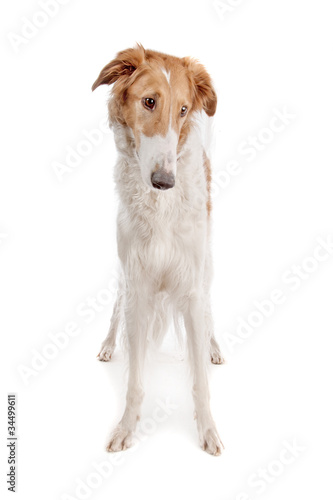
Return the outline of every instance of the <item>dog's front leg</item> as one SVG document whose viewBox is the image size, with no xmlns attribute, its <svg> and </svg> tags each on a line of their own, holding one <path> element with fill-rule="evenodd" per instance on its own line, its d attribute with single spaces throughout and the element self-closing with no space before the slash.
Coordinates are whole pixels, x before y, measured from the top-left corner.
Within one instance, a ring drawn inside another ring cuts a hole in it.
<svg viewBox="0 0 333 500">
<path fill-rule="evenodd" d="M 216 429 L 210 410 L 208 379 L 207 378 L 207 353 L 208 347 L 207 342 L 207 338 L 205 334 L 204 313 L 202 309 L 202 299 L 200 294 L 192 294 L 187 301 L 187 306 L 184 313 L 184 317 L 188 340 L 190 362 L 193 374 L 193 394 L 200 444 L 204 450 L 213 455 L 220 455 L 222 449 L 224 448 Z"/>
<path fill-rule="evenodd" d="M 125 315 L 128 342 L 129 354 L 129 372 L 128 387 L 126 399 L 126 407 L 122 418 L 113 433 L 107 447 L 107 451 L 119 451 L 124 450 L 130 446 L 133 434 L 140 416 L 140 409 L 144 394 L 142 381 L 143 375 L 143 367 L 146 350 L 148 323 L 147 296 L 148 295 L 138 291 L 131 291 L 127 293 Z"/>
</svg>

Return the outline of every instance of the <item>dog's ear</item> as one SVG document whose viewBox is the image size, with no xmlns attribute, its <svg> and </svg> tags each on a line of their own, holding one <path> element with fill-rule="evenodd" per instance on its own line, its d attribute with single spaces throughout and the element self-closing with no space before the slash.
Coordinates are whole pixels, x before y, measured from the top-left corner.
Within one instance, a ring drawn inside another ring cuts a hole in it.
<svg viewBox="0 0 333 500">
<path fill-rule="evenodd" d="M 217 104 L 217 96 L 210 77 L 204 66 L 193 59 L 189 57 L 183 59 L 185 66 L 188 70 L 191 83 L 194 90 L 193 101 L 194 105 L 194 109 L 203 109 L 209 117 L 215 115 Z"/>
<path fill-rule="evenodd" d="M 116 58 L 106 65 L 102 70 L 96 81 L 94 83 L 92 87 L 93 92 L 99 85 L 105 84 L 109 85 L 115 82 L 120 78 L 125 77 L 130 77 L 138 67 L 143 61 L 145 57 L 145 51 L 142 45 L 138 44 L 135 48 L 131 48 L 120 52 L 116 55 Z"/>
</svg>

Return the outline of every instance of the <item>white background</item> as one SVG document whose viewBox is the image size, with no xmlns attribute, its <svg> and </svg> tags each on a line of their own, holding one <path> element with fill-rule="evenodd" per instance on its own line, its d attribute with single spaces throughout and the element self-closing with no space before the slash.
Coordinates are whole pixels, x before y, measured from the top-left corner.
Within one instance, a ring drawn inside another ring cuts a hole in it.
<svg viewBox="0 0 333 500">
<path fill-rule="evenodd" d="M 325 240 L 333 235 L 332 216 L 332 7 L 330 1 L 264 0 L 224 1 L 231 8 L 224 14 L 209 1 L 68 1 L 52 18 L 38 17 L 39 1 L 18 1 L 1 4 L 1 177 L 0 190 L 1 420 L 1 489 L 7 494 L 6 406 L 7 392 L 18 393 L 18 481 L 16 498 L 26 500 L 83 498 L 76 489 L 79 481 L 97 481 L 84 498 L 112 498 L 251 500 L 261 497 L 269 500 L 328 498 L 332 496 L 332 295 L 333 255 L 320 251 L 328 258 L 316 264 L 313 258 L 318 238 Z M 91 297 L 109 297 L 117 267 L 115 231 L 116 198 L 112 173 L 115 156 L 112 133 L 103 133 L 101 145 L 94 145 L 78 165 L 59 180 L 54 169 L 55 162 L 64 163 L 69 148 L 75 148 L 106 116 L 107 87 L 91 92 L 91 86 L 103 66 L 118 52 L 138 42 L 149 48 L 179 56 L 192 55 L 204 63 L 214 80 L 219 99 L 212 151 L 214 170 L 213 246 L 215 277 L 212 291 L 216 332 L 228 364 L 210 368 L 212 411 L 226 449 L 220 458 L 212 457 L 200 450 L 193 414 L 190 380 L 185 362 L 165 351 L 149 363 L 142 417 L 147 426 L 159 400 L 169 399 L 177 408 L 142 439 L 136 449 L 122 453 L 109 476 L 100 480 L 93 466 L 111 458 L 104 450 L 107 436 L 122 414 L 126 388 L 125 358 L 119 348 L 111 364 L 98 363 L 95 357 L 108 328 L 113 303 L 103 304 L 90 322 L 77 311 Z M 248 337 L 232 349 L 226 340 L 227 332 L 237 337 L 237 324 L 257 309 L 253 302 L 268 300 L 273 289 L 280 289 L 285 300 Z M 70 321 L 76 323 L 80 332 L 24 382 L 18 368 L 30 367 L 35 353 L 43 353 L 52 333 L 63 332 Z M 269 140 L 252 161 L 238 149 L 243 142 L 258 135 Z M 293 117 L 280 133 L 263 132 L 274 115 L 274 110 L 287 110 Z M 46 24 L 14 49 L 13 35 L 21 35 L 26 19 Z M 287 441 L 303 449 L 286 465 L 278 461 Z M 287 281 L 294 264 L 307 267 L 296 290 Z M 221 183 L 228 161 L 237 160 L 239 169 L 224 188 Z M 251 487 L 251 478 L 257 478 L 266 469 L 266 479 Z"/>
</svg>

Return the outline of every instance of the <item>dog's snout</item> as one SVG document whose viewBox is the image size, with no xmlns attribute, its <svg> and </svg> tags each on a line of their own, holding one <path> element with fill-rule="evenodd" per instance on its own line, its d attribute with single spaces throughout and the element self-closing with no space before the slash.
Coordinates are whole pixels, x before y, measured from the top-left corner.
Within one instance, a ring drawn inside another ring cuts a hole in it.
<svg viewBox="0 0 333 500">
<path fill-rule="evenodd" d="M 166 190 L 171 188 L 174 187 L 175 183 L 175 177 L 173 173 L 169 173 L 164 170 L 158 170 L 154 172 L 153 173 L 151 177 L 151 182 L 154 188 L 161 190 Z"/>
</svg>

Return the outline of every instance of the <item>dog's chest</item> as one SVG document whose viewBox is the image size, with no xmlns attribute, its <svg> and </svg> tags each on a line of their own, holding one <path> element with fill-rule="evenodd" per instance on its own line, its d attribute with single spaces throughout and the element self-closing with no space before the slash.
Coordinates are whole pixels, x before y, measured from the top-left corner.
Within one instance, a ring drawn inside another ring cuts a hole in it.
<svg viewBox="0 0 333 500">
<path fill-rule="evenodd" d="M 172 292 L 176 289 L 189 289 L 193 287 L 200 268 L 204 260 L 204 245 L 205 237 L 203 233 L 202 227 L 198 226 L 196 221 L 191 224 L 187 221 L 183 221 L 179 220 L 176 226 L 166 225 L 153 233 L 151 239 L 146 243 L 142 245 L 141 252 L 141 262 L 145 273 L 152 278 L 158 290 L 164 290 Z"/>
<path fill-rule="evenodd" d="M 207 232 L 207 224 L 205 211 L 194 211 L 182 208 L 174 204 L 168 208 L 156 206 L 154 210 L 149 213 L 137 212 L 120 214 L 118 221 L 118 245 L 119 255 L 123 263 L 130 271 L 132 276 L 140 276 L 144 279 L 150 278 L 159 289 L 172 289 L 182 287 L 188 288 L 192 286 L 196 276 L 204 262 Z"/>
</svg>

